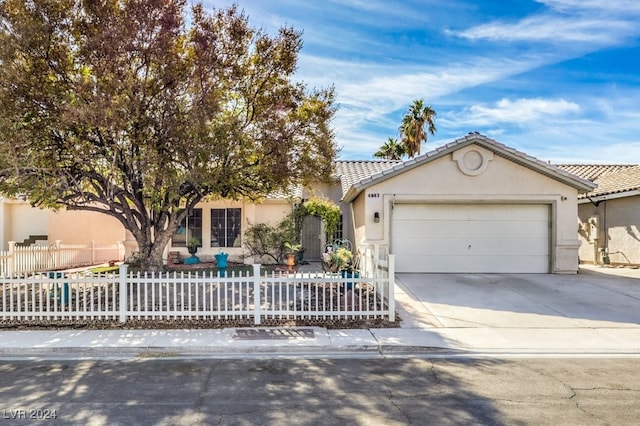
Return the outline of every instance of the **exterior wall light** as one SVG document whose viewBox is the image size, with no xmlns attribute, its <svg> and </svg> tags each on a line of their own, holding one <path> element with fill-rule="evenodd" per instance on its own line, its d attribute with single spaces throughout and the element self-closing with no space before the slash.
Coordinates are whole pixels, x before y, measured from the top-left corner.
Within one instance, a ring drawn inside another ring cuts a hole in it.
<svg viewBox="0 0 640 426">
<path fill-rule="evenodd" d="M 379 223 L 380 221 L 380 217 L 379 212 L 374 212 L 374 223 Z"/>
</svg>

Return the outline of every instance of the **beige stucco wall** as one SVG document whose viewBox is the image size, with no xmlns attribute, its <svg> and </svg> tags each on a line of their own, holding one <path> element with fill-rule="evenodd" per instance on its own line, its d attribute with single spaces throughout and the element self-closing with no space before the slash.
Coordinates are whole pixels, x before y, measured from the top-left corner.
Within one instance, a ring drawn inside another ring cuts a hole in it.
<svg viewBox="0 0 640 426">
<path fill-rule="evenodd" d="M 601 256 L 601 249 L 606 249 L 609 254 L 610 264 L 629 264 L 636 265 L 640 264 L 640 212 L 637 208 L 640 204 L 640 196 L 631 196 L 601 201 L 597 207 L 591 203 L 583 203 L 578 206 L 578 231 L 581 244 L 579 253 L 581 262 L 601 264 L 603 260 Z"/>
<path fill-rule="evenodd" d="M 2 199 L 2 250 L 8 250 L 8 241 L 15 241 L 20 242 L 28 238 L 32 235 L 48 235 L 48 217 L 50 211 L 32 207 L 29 203 L 24 201 L 11 199 Z"/>
<path fill-rule="evenodd" d="M 93 241 L 99 244 L 109 244 L 126 241 L 126 234 L 123 225 L 116 219 L 108 215 L 96 212 L 65 210 L 61 210 L 56 212 L 52 211 L 47 212 L 47 222 L 49 241 L 52 242 L 59 240 L 66 244 L 88 244 Z"/>
<path fill-rule="evenodd" d="M 2 230 L 0 234 L 4 250 L 8 249 L 8 241 L 21 241 L 29 236 L 38 234 L 47 235 L 50 243 L 59 240 L 66 244 L 87 244 L 93 241 L 97 244 L 107 244 L 124 241 L 128 256 L 137 248 L 132 236 L 116 219 L 104 214 L 94 212 L 61 210 L 57 212 L 35 208 L 25 202 L 17 200 L 3 200 L 0 204 L 0 219 L 2 219 Z M 203 236 L 204 246 L 198 251 L 198 255 L 214 255 L 221 249 L 217 247 L 208 247 L 211 235 L 210 222 L 211 218 L 210 209 L 215 208 L 242 208 L 242 234 L 250 223 L 269 223 L 275 225 L 291 211 L 291 203 L 281 198 L 280 200 L 269 200 L 256 204 L 238 201 L 222 200 L 200 203 L 197 207 L 203 209 Z M 235 247 L 222 249 L 230 254 L 229 261 L 244 261 L 243 249 Z M 186 247 L 173 247 L 169 244 L 165 251 L 165 259 L 170 251 L 178 251 L 185 256 L 189 255 Z"/>
<path fill-rule="evenodd" d="M 7 220 L 8 212 L 8 205 L 5 198 L 0 198 L 0 252 L 8 248 L 7 243 L 8 239 L 7 237 L 9 230 L 9 221 Z"/>
<path fill-rule="evenodd" d="M 356 247 L 360 247 L 361 242 L 367 242 L 373 244 L 386 244 L 385 239 L 376 239 L 374 238 L 368 239 L 367 231 L 371 231 L 374 235 L 379 233 L 379 229 L 385 228 L 377 225 L 375 226 L 379 228 L 377 232 L 370 228 L 366 229 L 367 223 L 367 212 L 365 204 L 366 194 L 361 194 L 352 204 L 353 231 L 354 235 L 353 241 Z"/>
<path fill-rule="evenodd" d="M 355 225 L 357 243 L 365 242 L 388 246 L 390 242 L 390 227 L 393 203 L 425 202 L 430 203 L 522 203 L 545 204 L 550 205 L 553 226 L 551 238 L 552 272 L 561 273 L 576 273 L 578 266 L 578 249 L 579 243 L 576 233 L 577 199 L 577 190 L 565 184 L 496 155 L 481 147 L 471 144 L 461 150 L 477 150 L 489 159 L 485 170 L 477 175 L 471 176 L 462 172 L 452 153 L 386 180 L 363 191 L 353 203 L 357 218 Z M 380 214 L 380 223 L 374 223 L 374 214 L 377 210 Z"/>
<path fill-rule="evenodd" d="M 202 208 L 202 236 L 203 246 L 198 250 L 197 255 L 205 258 L 213 256 L 221 251 L 228 253 L 230 262 L 239 262 L 252 263 L 253 259 L 245 257 L 247 254 L 242 247 L 210 247 L 211 235 L 211 209 L 230 208 L 240 208 L 242 225 L 241 230 L 242 237 L 250 224 L 265 223 L 272 225 L 276 225 L 290 212 L 292 207 L 289 201 L 282 199 L 275 200 L 271 199 L 255 204 L 243 201 L 223 200 L 211 201 L 200 203 L 195 208 Z M 168 255 L 168 251 L 178 251 L 183 256 L 189 256 L 188 251 L 186 247 L 174 247 L 169 245 L 165 252 L 165 257 Z"/>
</svg>

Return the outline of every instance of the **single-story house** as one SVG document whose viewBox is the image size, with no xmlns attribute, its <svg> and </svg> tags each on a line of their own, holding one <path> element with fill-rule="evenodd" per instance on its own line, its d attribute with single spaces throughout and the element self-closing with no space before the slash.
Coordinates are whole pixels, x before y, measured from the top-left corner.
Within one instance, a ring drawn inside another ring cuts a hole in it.
<svg viewBox="0 0 640 426">
<path fill-rule="evenodd" d="M 571 173 L 593 181 L 597 184 L 597 188 L 578 197 L 578 235 L 581 242 L 579 253 L 581 262 L 591 264 L 636 265 L 640 265 L 640 166 L 631 164 L 623 165 L 557 165 L 562 169 Z"/>
<path fill-rule="evenodd" d="M 179 230 L 167 252 L 177 250 L 186 253 L 186 228 L 194 231 L 205 242 L 199 254 L 212 255 L 223 249 L 233 258 L 241 258 L 244 252 L 242 237 L 247 225 L 262 222 L 276 223 L 291 210 L 292 204 L 312 195 L 327 197 L 341 206 L 342 222 L 338 237 L 350 239 L 357 249 L 375 243 L 383 252 L 396 254 L 396 271 L 401 272 L 486 273 L 576 273 L 580 242 L 576 230 L 579 199 L 597 187 L 589 180 L 532 157 L 477 133 L 470 134 L 418 157 L 405 161 L 336 161 L 334 185 L 325 184 L 287 196 L 272 197 L 259 204 L 230 201 L 214 201 L 200 204 Z M 38 226 L 17 211 L 29 206 L 5 203 L 1 212 L 5 227 L 1 236 L 4 246 L 9 239 L 18 240 L 34 234 L 48 235 L 48 240 L 87 240 L 87 231 L 79 228 L 77 219 L 71 225 L 65 218 L 69 213 L 37 212 L 28 213 L 41 216 Z M 307 260 L 318 260 L 326 243 L 320 219 L 307 217 L 303 231 L 302 242 Z M 98 221 L 103 232 L 110 228 L 110 240 L 122 239 L 130 244 L 132 240 L 123 229 L 113 230 L 109 217 L 93 215 L 88 221 L 94 228 Z M 50 215 L 59 215 L 54 222 Z"/>
<path fill-rule="evenodd" d="M 466 136 L 418 157 L 389 167 L 365 177 L 354 163 L 350 165 L 353 172 L 342 174 L 343 206 L 352 210 L 354 240 L 381 244 L 396 256 L 396 270 L 400 272 L 573 273 L 577 272 L 579 243 L 576 232 L 577 200 L 579 195 L 595 188 L 593 183 L 476 133 L 471 133 Z"/>
</svg>

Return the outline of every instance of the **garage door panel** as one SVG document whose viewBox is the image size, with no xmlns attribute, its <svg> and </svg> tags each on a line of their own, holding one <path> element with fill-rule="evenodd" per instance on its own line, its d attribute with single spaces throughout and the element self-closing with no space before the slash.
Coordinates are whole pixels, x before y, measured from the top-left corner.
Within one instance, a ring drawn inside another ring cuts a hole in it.
<svg viewBox="0 0 640 426">
<path fill-rule="evenodd" d="M 494 261 L 491 256 L 478 256 L 459 258 L 454 264 L 448 256 L 435 256 L 430 259 L 429 263 L 421 263 L 422 257 L 416 256 L 409 256 L 404 258 L 396 257 L 396 262 L 397 270 L 404 272 L 410 272 L 419 273 L 427 271 L 435 270 L 439 273 L 496 273 Z M 533 269 L 543 270 L 548 268 L 548 258 L 545 256 L 538 257 L 524 256 L 510 256 L 504 259 L 504 263 L 499 272 L 500 273 L 521 273 L 526 270 Z"/>
<path fill-rule="evenodd" d="M 404 241 L 406 242 L 406 247 L 401 250 L 403 256 L 408 255 L 433 256 L 442 255 L 451 256 L 455 255 L 458 256 L 466 255 L 468 250 L 466 240 L 457 240 L 449 239 L 445 240 L 439 239 L 427 239 L 423 240 L 409 239 Z"/>
<path fill-rule="evenodd" d="M 535 240 L 529 240 L 525 247 L 520 240 L 465 239 L 453 239 L 441 240 L 429 239 L 425 240 L 411 239 L 405 240 L 406 248 L 400 251 L 401 255 L 406 255 L 410 253 L 418 253 L 423 256 L 434 256 L 438 255 L 455 256 L 479 256 L 483 255 L 498 256 L 523 255 L 548 255 L 548 240 L 543 239 Z"/>
<path fill-rule="evenodd" d="M 549 207 L 545 205 L 486 205 L 435 204 L 405 205 L 400 204 L 394 207 L 391 232 L 391 250 L 396 256 L 397 270 L 401 272 L 532 272 L 543 273 L 549 271 Z"/>
<path fill-rule="evenodd" d="M 452 227 L 448 227 L 448 222 L 440 221 L 426 221 L 422 222 L 416 221 L 401 221 L 394 228 L 395 234 L 398 238 L 409 239 L 415 238 L 430 239 L 455 238 L 462 238 L 468 236 L 471 232 L 467 223 L 462 223 L 458 226 Z"/>
<path fill-rule="evenodd" d="M 474 232 L 465 233 L 459 230 L 448 232 L 446 228 L 441 226 L 429 234 L 417 230 L 408 236 L 402 236 L 394 246 L 395 253 L 418 252 L 425 254 L 436 254 L 440 252 L 451 254 L 464 254 L 490 251 L 491 254 L 502 255 L 507 255 L 511 253 L 530 253 L 535 254 L 548 253 L 549 242 L 547 238 L 535 238 L 531 232 L 514 232 L 513 238 L 495 238 L 495 234 Z M 541 229 L 546 231 L 546 226 Z"/>
<path fill-rule="evenodd" d="M 468 254 L 472 256 L 477 255 L 503 256 L 518 255 L 548 255 L 548 240 L 544 239 L 532 240 L 527 240 L 526 246 L 521 240 L 511 239 L 496 240 L 486 239 L 470 240 L 467 245 L 471 246 L 468 250 Z"/>
<path fill-rule="evenodd" d="M 512 239 L 523 238 L 535 238 L 539 236 L 548 234 L 549 226 L 548 222 L 528 221 L 509 221 L 502 224 L 501 234 L 507 236 Z M 496 235 L 501 235 L 499 234 L 493 234 Z"/>
<path fill-rule="evenodd" d="M 408 205 L 395 205 L 393 213 L 395 220 L 419 220 L 427 217 L 432 220 L 467 220 L 468 214 L 464 209 L 452 211 L 445 205 L 406 204 Z"/>
<path fill-rule="evenodd" d="M 440 221 L 435 223 L 426 220 L 421 226 L 418 222 L 414 222 L 404 235 L 413 235 L 417 234 L 424 237 L 435 236 L 439 237 L 468 238 L 499 238 L 499 236 L 506 236 L 505 239 L 534 238 L 537 236 L 546 234 L 548 231 L 548 222 L 508 221 L 494 221 L 469 221 L 457 223 L 453 226 L 449 226 L 451 222 Z"/>
</svg>

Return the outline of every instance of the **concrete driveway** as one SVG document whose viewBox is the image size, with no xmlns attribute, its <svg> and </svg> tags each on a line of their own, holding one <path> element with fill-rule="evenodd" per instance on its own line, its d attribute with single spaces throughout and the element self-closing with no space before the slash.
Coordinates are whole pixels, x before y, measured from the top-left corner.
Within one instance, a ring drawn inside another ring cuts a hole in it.
<svg viewBox="0 0 640 426">
<path fill-rule="evenodd" d="M 640 329 L 640 270 L 588 267 L 584 266 L 578 275 L 524 274 L 397 274 L 397 305 L 403 328 L 437 329 L 442 328 L 479 328 L 552 329 L 624 329 L 629 328 Z"/>
</svg>

